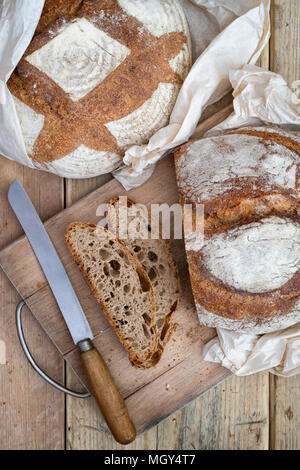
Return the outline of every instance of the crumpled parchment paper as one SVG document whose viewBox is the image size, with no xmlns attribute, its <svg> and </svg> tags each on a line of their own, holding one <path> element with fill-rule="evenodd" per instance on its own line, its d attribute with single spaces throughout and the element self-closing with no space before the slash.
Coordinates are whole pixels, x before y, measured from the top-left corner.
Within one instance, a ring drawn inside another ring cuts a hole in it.
<svg viewBox="0 0 300 470">
<path fill-rule="evenodd" d="M 27 154 L 23 137 L 19 121 L 12 96 L 9 91 L 6 85 L 9 78 L 22 56 L 30 42 L 33 36 L 44 5 L 44 0 L 1 0 L 0 5 L 0 154 L 5 156 L 10 159 L 30 167 L 35 168 Z"/>
<path fill-rule="evenodd" d="M 206 46 L 194 63 L 180 90 L 175 106 L 171 115 L 169 125 L 160 130 L 152 137 L 147 145 L 133 146 L 128 149 L 123 160 L 125 165 L 114 172 L 114 176 L 118 179 L 127 190 L 140 185 L 145 181 L 145 167 L 149 178 L 154 168 L 154 164 L 169 150 L 187 141 L 193 135 L 202 113 L 207 106 L 217 101 L 230 91 L 231 87 L 229 76 L 230 71 L 239 69 L 246 64 L 254 64 L 257 60 L 268 41 L 270 35 L 269 0 L 241 0 L 237 2 L 233 0 L 193 0 L 194 8 L 188 0 L 180 1 L 185 10 L 190 26 L 192 38 L 193 49 L 202 42 L 196 36 L 206 37 L 207 30 L 211 30 L 215 35 L 213 39 L 210 34 L 210 44 L 201 43 Z M 198 18 L 198 28 L 193 26 L 191 18 L 196 18 L 200 13 L 202 18 Z M 200 31 L 204 24 L 203 36 Z"/>
<path fill-rule="evenodd" d="M 263 123 L 286 124 L 300 126 L 299 97 L 289 89 L 282 77 L 254 66 L 270 35 L 270 23 L 269 16 L 270 0 L 180 0 L 189 22 L 192 39 L 194 64 L 181 89 L 168 126 L 160 130 L 152 137 L 147 145 L 130 147 L 126 153 L 123 166 L 113 173 L 127 190 L 140 185 L 151 176 L 156 162 L 169 150 L 185 142 L 193 135 L 204 109 L 221 98 L 234 88 L 234 111 L 225 121 L 210 131 L 207 135 L 218 133 L 227 129 Z M 0 153 L 27 166 L 33 166 L 28 158 L 13 101 L 5 84 L 33 36 L 43 5 L 45 0 L 1 0 L 0 10 Z M 204 346 L 204 358 L 208 361 L 219 362 L 237 375 L 249 375 L 266 369 L 280 376 L 290 376 L 300 373 L 300 323 L 285 330 L 260 336 L 230 331 L 223 329 L 217 329 L 218 336 Z"/>
<path fill-rule="evenodd" d="M 285 377 L 289 377 L 300 374 L 300 323 L 299 323 L 284 330 L 259 336 L 253 334 L 236 332 L 218 328 L 217 329 L 218 336 L 205 345 L 203 351 L 203 356 L 206 361 L 221 363 L 225 367 L 229 369 L 235 374 L 239 376 L 249 375 L 263 371 L 268 371 L 274 374 Z"/>
</svg>

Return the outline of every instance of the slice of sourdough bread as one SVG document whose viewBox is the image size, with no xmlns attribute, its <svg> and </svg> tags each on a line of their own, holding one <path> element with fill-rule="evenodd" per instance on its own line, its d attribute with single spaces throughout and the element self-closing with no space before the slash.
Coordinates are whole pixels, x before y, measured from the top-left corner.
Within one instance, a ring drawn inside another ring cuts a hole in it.
<svg viewBox="0 0 300 470">
<path fill-rule="evenodd" d="M 151 227 L 149 223 L 149 217 L 145 206 L 135 203 L 127 198 L 121 199 L 117 197 L 110 201 L 108 207 L 107 216 L 109 227 L 116 236 L 121 238 L 125 235 L 121 232 L 128 227 L 138 228 L 139 232 L 134 234 L 128 233 L 128 237 L 122 240 L 131 251 L 137 258 L 147 273 L 151 281 L 155 297 L 156 307 L 156 327 L 158 338 L 158 346 L 156 351 L 152 357 L 140 366 L 144 368 L 150 368 L 158 363 L 163 353 L 165 348 L 176 328 L 177 324 L 170 321 L 179 304 L 180 290 L 179 278 L 176 266 L 174 262 L 169 242 L 163 239 L 160 225 L 157 236 L 160 238 L 155 239 L 151 239 L 150 235 Z M 139 238 L 133 238 L 137 234 Z"/>
<path fill-rule="evenodd" d="M 80 269 L 120 340 L 127 350 L 131 364 L 138 366 L 152 357 L 157 348 L 158 340 L 155 327 L 155 303 L 153 291 L 150 280 L 143 268 L 123 242 L 115 239 L 113 235 L 103 228 L 92 224 L 76 222 L 70 224 L 65 235 L 65 240 L 74 258 Z"/>
</svg>

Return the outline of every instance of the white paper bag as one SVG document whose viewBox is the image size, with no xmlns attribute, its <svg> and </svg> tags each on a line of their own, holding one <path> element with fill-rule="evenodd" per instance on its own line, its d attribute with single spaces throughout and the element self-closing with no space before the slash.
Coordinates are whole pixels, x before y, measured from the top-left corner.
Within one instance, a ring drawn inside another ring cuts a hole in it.
<svg viewBox="0 0 300 470">
<path fill-rule="evenodd" d="M 270 34 L 270 27 L 269 12 L 270 4 L 269 0 L 235 2 L 231 0 L 218 1 L 200 0 L 194 0 L 193 3 L 207 10 L 220 32 L 211 42 L 196 61 L 184 82 L 180 91 L 173 111 L 170 118 L 170 124 L 157 132 L 150 140 L 148 144 L 143 146 L 133 146 L 128 149 L 123 160 L 125 166 L 115 171 L 114 175 L 123 185 L 128 190 L 141 184 L 145 168 L 151 168 L 162 156 L 168 150 L 187 141 L 193 135 L 203 111 L 206 107 L 222 98 L 231 88 L 229 75 L 231 70 L 239 69 L 249 63 L 254 65 L 268 41 Z"/>
<path fill-rule="evenodd" d="M 7 88 L 6 83 L 30 42 L 33 36 L 44 5 L 44 0 L 2 0 L 0 4 L 0 153 L 10 159 L 30 167 L 34 167 L 30 159 L 27 154 L 23 137 L 19 121 L 12 96 Z"/>
</svg>

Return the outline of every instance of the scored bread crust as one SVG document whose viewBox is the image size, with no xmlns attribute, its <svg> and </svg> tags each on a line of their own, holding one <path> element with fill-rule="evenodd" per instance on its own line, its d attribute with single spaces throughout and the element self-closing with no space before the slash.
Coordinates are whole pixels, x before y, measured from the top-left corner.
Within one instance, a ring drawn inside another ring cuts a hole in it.
<svg viewBox="0 0 300 470">
<path fill-rule="evenodd" d="M 159 279 L 160 275 L 158 271 L 155 271 L 157 276 L 158 286 L 155 286 L 154 279 L 152 284 L 156 301 L 156 316 L 158 321 L 164 318 L 164 323 L 160 326 L 156 325 L 159 340 L 157 349 L 152 357 L 140 366 L 146 369 L 155 366 L 160 360 L 166 347 L 179 324 L 172 322 L 173 316 L 177 310 L 180 299 L 180 285 L 177 267 L 174 261 L 170 243 L 166 240 L 161 238 L 158 240 L 153 240 L 153 245 L 156 242 L 163 246 L 162 248 L 166 254 L 170 268 L 171 273 L 174 277 L 176 281 L 176 286 L 174 294 L 174 301 L 170 307 L 170 310 L 162 317 L 158 319 L 157 295 L 159 288 Z M 116 196 L 109 201 L 108 206 L 108 220 L 111 225 L 116 231 L 116 235 L 119 236 L 117 223 L 115 217 L 118 211 L 119 196 Z M 140 255 L 134 250 L 140 245 L 143 240 L 137 240 L 128 239 L 122 240 L 135 257 Z M 136 204 L 133 200 L 127 198 L 127 206 L 128 208 Z M 143 260 L 139 260 L 146 272 L 147 270 Z M 160 238 L 162 234 L 162 229 L 159 224 L 160 234 Z M 149 246 L 145 249 L 151 251 Z M 155 268 L 155 262 L 153 264 L 152 268 Z M 111 210 L 113 207 L 115 210 Z M 151 277 L 150 280 L 152 282 Z"/>
<path fill-rule="evenodd" d="M 35 32 L 35 35 L 39 34 L 54 23 L 58 18 L 63 17 L 66 19 L 71 19 L 76 13 L 79 9 L 82 3 L 82 0 L 45 0 L 45 2 L 41 16 Z"/>
<path fill-rule="evenodd" d="M 175 152 L 176 171 L 181 204 L 193 204 L 195 225 L 195 204 L 204 204 L 204 232 L 207 243 L 211 240 L 224 240 L 233 233 L 242 233 L 233 230 L 245 229 L 256 223 L 258 227 L 267 220 L 287 224 L 291 223 L 297 228 L 300 222 L 300 208 L 298 176 L 299 172 L 300 140 L 299 134 L 275 127 L 247 128 L 185 144 Z M 254 331 L 260 333 L 286 327 L 300 319 L 298 304 L 300 300 L 300 272 L 298 271 L 278 288 L 255 293 L 238 289 L 215 276 L 207 267 L 204 249 L 193 248 L 192 244 L 186 242 L 186 247 L 192 286 L 200 322 L 210 326 L 216 326 L 233 329 Z M 196 182 L 186 178 L 192 164 Z M 214 165 L 224 165 L 224 175 L 217 169 Z M 209 165 L 216 173 L 215 184 L 214 177 L 207 169 Z M 260 148 L 261 154 L 258 158 L 255 152 Z M 219 155 L 219 162 L 215 164 L 217 151 Z M 240 147 L 238 152 L 237 145 L 240 140 Z"/>
<path fill-rule="evenodd" d="M 182 203 L 191 204 L 204 204 L 204 211 L 206 216 L 205 223 L 205 230 L 212 228 L 207 222 L 207 215 L 211 216 L 227 209 L 230 210 L 248 198 L 262 197 L 268 194 L 278 193 L 284 195 L 289 199 L 299 197 L 299 191 L 297 188 L 285 187 L 285 185 L 272 184 L 268 184 L 268 191 L 265 187 L 265 178 L 263 166 L 259 168 L 255 178 L 241 178 L 232 176 L 230 180 L 231 187 L 224 187 L 225 179 L 227 175 L 224 174 L 224 181 L 220 181 L 220 186 L 224 185 L 220 192 L 215 194 L 212 190 L 211 194 L 200 189 L 196 191 L 191 191 L 189 187 L 189 182 L 182 179 L 180 172 L 181 162 L 183 158 L 189 158 L 187 154 L 192 145 L 206 141 L 216 142 L 220 149 L 225 155 L 231 151 L 230 144 L 219 141 L 229 135 L 235 136 L 242 135 L 255 138 L 259 138 L 260 143 L 264 145 L 267 154 L 269 146 L 273 143 L 279 146 L 278 151 L 282 148 L 288 149 L 290 152 L 300 156 L 300 136 L 295 133 L 282 130 L 282 136 L 280 133 L 281 129 L 275 126 L 271 128 L 247 128 L 241 129 L 216 136 L 202 139 L 192 140 L 176 149 L 174 153 L 175 166 L 178 184 L 180 199 Z M 242 143 L 240 149 L 241 159 L 243 155 Z M 247 213 L 247 217 L 250 217 L 250 209 Z M 232 162 L 232 169 L 234 170 L 234 162 Z M 212 229 L 216 229 L 215 223 Z M 251 145 L 250 139 L 248 144 Z M 201 154 L 199 158 L 201 161 Z"/>
<path fill-rule="evenodd" d="M 128 352 L 129 359 L 132 364 L 137 367 L 142 363 L 150 358 L 156 350 L 158 342 L 155 325 L 155 314 L 156 310 L 153 289 L 149 278 L 141 265 L 122 241 L 118 240 L 103 227 L 99 227 L 93 224 L 78 222 L 74 222 L 69 225 L 65 237 L 66 243 L 76 263 L 79 267 L 93 293 L 104 312 L 119 339 Z M 95 282 L 91 276 L 80 255 L 75 248 L 71 238 L 71 232 L 77 227 L 94 232 L 98 229 L 109 236 L 107 239 L 113 240 L 116 247 L 121 249 L 126 255 L 130 262 L 135 268 L 146 284 L 149 291 L 151 302 L 152 312 L 148 312 L 151 317 L 151 322 L 149 327 L 152 337 L 152 347 L 148 354 L 142 357 L 137 353 L 123 336 L 117 323 L 113 318 L 112 314 L 108 308 Z"/>
<path fill-rule="evenodd" d="M 155 132 L 167 124 L 181 85 L 191 65 L 191 48 L 188 27 L 180 2 L 173 0 L 155 0 L 164 14 L 159 16 L 157 11 L 132 0 L 97 0 L 49 1 L 45 3 L 38 30 L 8 82 L 8 87 L 13 95 L 23 134 L 27 152 L 34 166 L 63 176 L 81 178 L 110 172 L 119 166 L 126 150 L 131 145 L 145 144 Z M 170 25 L 165 19 L 170 15 Z M 151 34 L 151 19 L 154 30 Z M 162 33 L 156 36 L 155 29 Z M 161 101 L 165 106 L 162 111 Z M 148 14 L 150 26 L 147 21 Z"/>
</svg>

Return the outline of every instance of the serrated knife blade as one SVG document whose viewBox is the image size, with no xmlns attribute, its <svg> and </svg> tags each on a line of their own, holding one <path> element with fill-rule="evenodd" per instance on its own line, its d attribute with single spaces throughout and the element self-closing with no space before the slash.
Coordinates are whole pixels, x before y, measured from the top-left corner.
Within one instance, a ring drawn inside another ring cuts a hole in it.
<svg viewBox="0 0 300 470">
<path fill-rule="evenodd" d="M 20 223 L 28 239 L 44 273 L 67 325 L 74 342 L 76 344 L 85 339 L 93 339 L 93 334 L 76 294 L 53 244 L 39 216 L 30 199 L 19 181 L 16 178 L 10 185 L 8 193 L 8 200 Z"/>
</svg>

